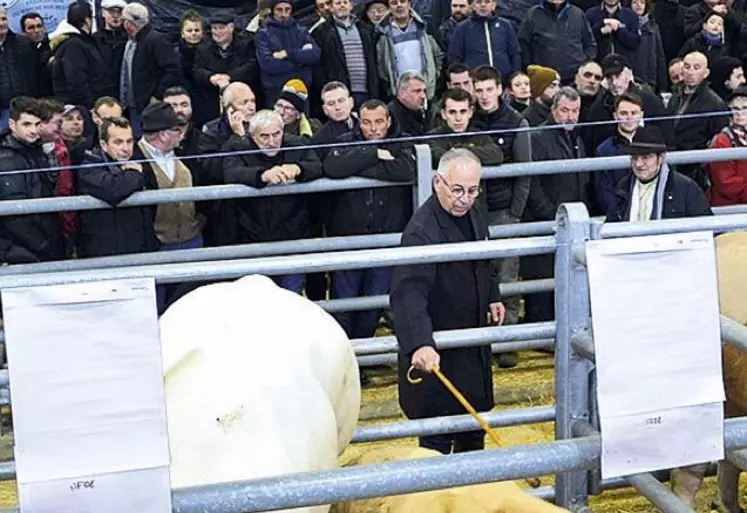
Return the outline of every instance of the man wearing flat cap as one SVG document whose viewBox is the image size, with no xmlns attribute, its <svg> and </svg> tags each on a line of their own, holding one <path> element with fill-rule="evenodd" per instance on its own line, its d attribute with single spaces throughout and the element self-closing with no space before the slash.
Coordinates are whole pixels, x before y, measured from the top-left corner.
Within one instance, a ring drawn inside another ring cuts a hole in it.
<svg viewBox="0 0 747 513">
<path fill-rule="evenodd" d="M 211 39 L 198 46 L 195 55 L 193 73 L 196 84 L 201 91 L 198 96 L 210 99 L 209 104 L 204 106 L 206 119 L 216 119 L 220 114 L 219 100 L 221 92 L 232 82 L 252 83 L 257 72 L 257 65 L 255 48 L 253 38 L 236 31 L 233 14 L 227 11 L 221 10 L 212 14 L 210 18 Z"/>
<path fill-rule="evenodd" d="M 143 137 L 137 144 L 145 158 L 151 160 L 150 164 L 156 179 L 159 189 L 189 188 L 194 184 L 190 169 L 176 157 L 174 151 L 178 146 L 182 138 L 181 122 L 171 106 L 164 102 L 155 102 L 144 109 L 142 120 Z M 159 204 L 156 210 L 154 224 L 154 229 L 162 250 L 192 249 L 202 247 L 203 243 L 201 231 L 201 224 L 198 220 L 194 202 L 189 201 Z M 175 289 L 159 286 L 157 295 L 159 314 L 167 307 L 167 294 Z"/>
<path fill-rule="evenodd" d="M 619 182 L 615 193 L 615 197 L 607 216 L 607 221 L 644 221 L 709 215 L 713 215 L 708 202 L 700 187 L 691 179 L 671 169 L 666 162 L 667 146 L 660 130 L 654 126 L 645 126 L 637 130 L 629 147 L 631 167 L 632 173 Z"/>
</svg>

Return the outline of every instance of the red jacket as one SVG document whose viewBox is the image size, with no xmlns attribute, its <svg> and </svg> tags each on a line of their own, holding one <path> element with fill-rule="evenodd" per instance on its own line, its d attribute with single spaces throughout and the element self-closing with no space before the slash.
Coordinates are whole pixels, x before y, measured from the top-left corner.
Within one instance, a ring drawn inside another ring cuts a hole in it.
<svg viewBox="0 0 747 513">
<path fill-rule="evenodd" d="M 712 207 L 742 204 L 747 204 L 747 160 L 733 160 L 734 161 L 711 162 L 707 167 L 710 177 L 711 185 L 707 192 L 707 196 Z M 730 148 L 735 147 L 731 137 L 723 129 L 716 135 L 712 143 L 711 148 Z"/>
</svg>

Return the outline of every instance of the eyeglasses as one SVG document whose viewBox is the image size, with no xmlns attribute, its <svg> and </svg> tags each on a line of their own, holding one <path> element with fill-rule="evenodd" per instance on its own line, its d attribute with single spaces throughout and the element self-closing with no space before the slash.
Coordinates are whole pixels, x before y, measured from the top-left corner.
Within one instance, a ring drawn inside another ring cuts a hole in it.
<svg viewBox="0 0 747 513">
<path fill-rule="evenodd" d="M 583 73 L 583 77 L 587 79 L 593 78 L 598 81 L 602 81 L 603 77 L 602 75 L 596 74 L 588 71 Z"/>
<path fill-rule="evenodd" d="M 458 199 L 464 196 L 466 193 L 470 199 L 475 199 L 481 194 L 482 190 L 479 186 L 472 187 L 466 190 L 461 185 L 451 186 L 448 182 L 443 176 L 439 174 L 438 176 L 444 183 L 448 187 L 450 194 L 451 194 Z"/>
</svg>

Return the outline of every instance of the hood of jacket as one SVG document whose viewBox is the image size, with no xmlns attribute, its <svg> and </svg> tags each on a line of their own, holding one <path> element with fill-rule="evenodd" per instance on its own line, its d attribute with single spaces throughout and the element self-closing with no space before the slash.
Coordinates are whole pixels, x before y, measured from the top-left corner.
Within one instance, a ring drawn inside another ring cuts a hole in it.
<svg viewBox="0 0 747 513">
<path fill-rule="evenodd" d="M 76 28 L 63 19 L 51 34 L 49 34 L 50 46 L 54 46 L 60 43 L 55 43 L 55 40 L 58 39 L 64 40 L 68 36 L 72 34 L 80 34 L 80 31 Z"/>
</svg>

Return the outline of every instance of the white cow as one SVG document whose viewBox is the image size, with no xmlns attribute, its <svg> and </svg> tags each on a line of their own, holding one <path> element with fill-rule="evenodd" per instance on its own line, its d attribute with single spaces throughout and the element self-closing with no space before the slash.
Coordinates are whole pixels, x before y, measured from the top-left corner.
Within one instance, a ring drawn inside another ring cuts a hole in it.
<svg viewBox="0 0 747 513">
<path fill-rule="evenodd" d="M 275 285 L 270 278 L 252 274 L 233 282 L 208 285 L 189 293 L 172 305 L 160 320 L 171 458 L 171 480 L 174 488 L 248 479 L 335 467 L 337 458 L 349 443 L 357 423 L 360 407 L 360 389 L 357 361 L 344 332 L 332 317 L 310 301 Z M 329 507 L 297 509 L 293 511 L 326 512 Z"/>
</svg>

